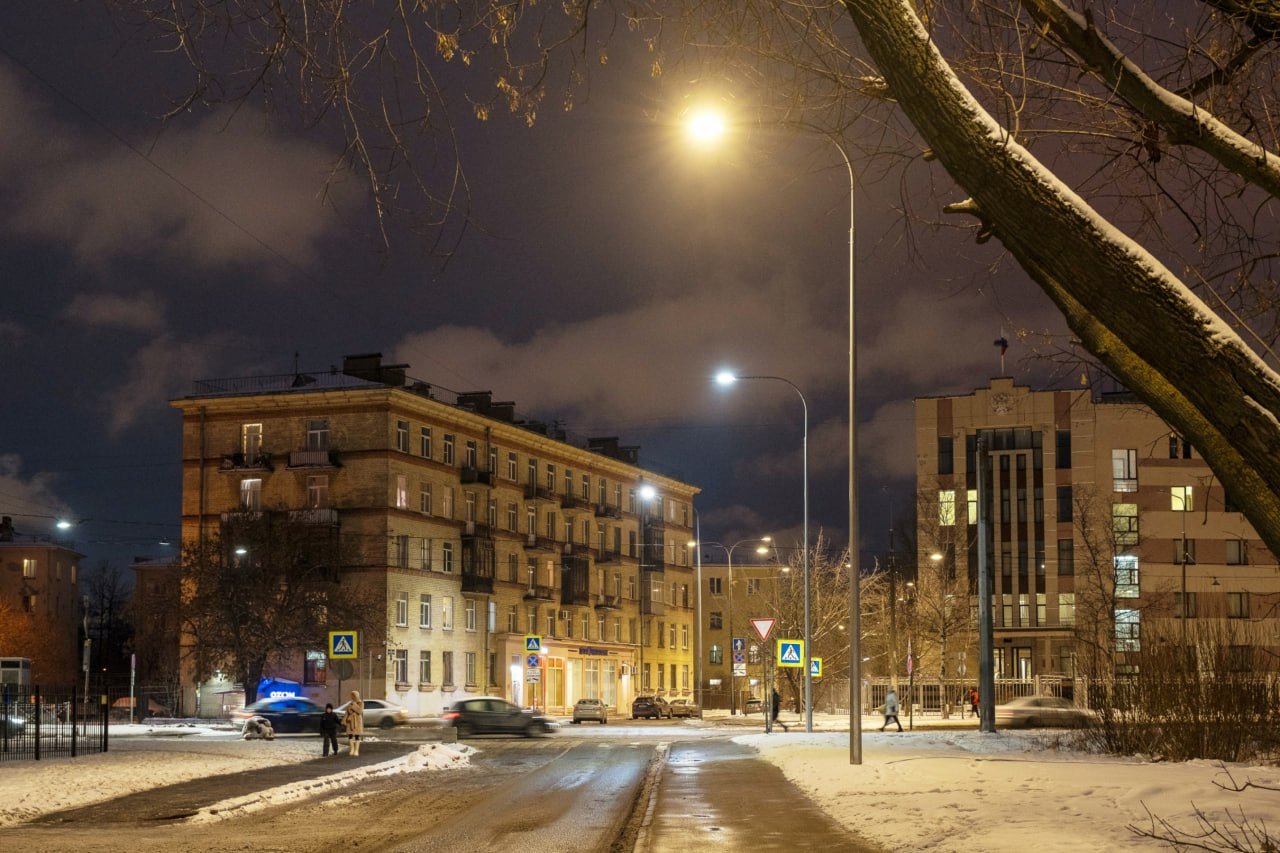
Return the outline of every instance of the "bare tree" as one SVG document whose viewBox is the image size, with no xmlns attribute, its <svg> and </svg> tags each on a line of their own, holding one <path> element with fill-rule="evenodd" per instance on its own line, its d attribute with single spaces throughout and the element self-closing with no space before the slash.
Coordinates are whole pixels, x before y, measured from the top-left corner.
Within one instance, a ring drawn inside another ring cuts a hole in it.
<svg viewBox="0 0 1280 853">
<path fill-rule="evenodd" d="M 380 629 L 385 623 L 385 592 L 357 584 L 355 574 L 343 571 L 352 562 L 336 528 L 292 520 L 285 512 L 256 513 L 206 540 L 203 546 L 191 542 L 184 550 L 182 563 L 183 625 L 198 679 L 203 680 L 220 667 L 227 669 L 244 688 L 246 705 L 256 700 L 257 685 L 269 665 L 323 646 L 328 631 L 337 628 Z"/>
</svg>

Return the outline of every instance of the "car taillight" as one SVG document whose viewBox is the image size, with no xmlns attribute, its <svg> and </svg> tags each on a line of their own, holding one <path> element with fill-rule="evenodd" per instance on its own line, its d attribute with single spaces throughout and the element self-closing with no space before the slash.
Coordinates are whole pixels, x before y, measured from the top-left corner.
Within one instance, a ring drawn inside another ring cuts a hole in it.
<svg viewBox="0 0 1280 853">
<path fill-rule="evenodd" d="M 457 720 L 461 715 L 457 712 L 450 711 L 443 714 L 442 718 L 446 720 Z"/>
</svg>

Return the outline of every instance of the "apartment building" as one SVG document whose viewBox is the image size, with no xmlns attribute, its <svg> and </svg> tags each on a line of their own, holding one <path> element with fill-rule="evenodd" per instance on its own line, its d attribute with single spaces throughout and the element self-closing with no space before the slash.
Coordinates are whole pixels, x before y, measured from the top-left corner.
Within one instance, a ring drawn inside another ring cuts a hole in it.
<svg viewBox="0 0 1280 853">
<path fill-rule="evenodd" d="M 1194 661 L 1207 637 L 1228 638 L 1231 669 L 1261 668 L 1280 651 L 1280 571 L 1274 558 L 1194 448 L 1128 392 L 1036 391 L 999 377 L 971 394 L 915 400 L 919 561 L 940 552 L 977 586 L 978 435 L 986 435 L 991 462 L 988 565 L 992 579 L 996 677 L 1072 676 L 1077 669 L 1085 601 L 1111 609 L 1106 619 L 1090 621 L 1112 631 L 1116 671 L 1125 672 L 1146 642 L 1182 643 Z"/>
<path fill-rule="evenodd" d="M 456 393 L 406 377 L 405 365 L 385 365 L 377 354 L 345 358 L 343 369 L 326 373 L 198 382 L 193 394 L 171 403 L 183 413 L 183 536 L 188 543 L 247 514 L 282 512 L 299 522 L 325 526 L 365 555 L 342 571 L 342 582 L 369 583 L 386 595 L 386 628 L 361 639 L 361 655 L 344 683 L 407 706 L 412 714 L 434 715 L 461 698 L 490 694 L 560 713 L 581 697 L 599 697 L 621 711 L 643 689 L 669 696 L 691 695 L 692 570 L 687 549 L 696 487 L 637 466 L 637 449 L 605 437 L 577 446 L 542 423 L 518 420 L 511 402 L 493 402 L 490 392 Z M 289 667 L 272 675 L 296 680 L 319 702 L 338 700 L 335 669 L 317 635 L 315 648 L 299 650 Z M 527 652 L 528 635 L 541 637 L 541 655 Z"/>
<path fill-rule="evenodd" d="M 18 648 L 5 652 L 10 655 L 32 658 L 32 678 L 49 687 L 75 684 L 80 656 L 81 596 L 79 585 L 79 563 L 83 556 L 71 549 L 41 536 L 24 535 L 16 531 L 11 516 L 0 517 L 0 602 L 15 613 L 31 617 L 36 630 Z"/>
<path fill-rule="evenodd" d="M 705 558 L 702 567 L 702 596 L 703 642 L 706 657 L 703 662 L 703 705 L 708 708 L 734 709 L 741 714 L 749 698 L 765 699 L 766 670 L 775 640 L 783 634 L 782 625 L 770 637 L 769 643 L 763 642 L 751 625 L 751 619 L 776 617 L 782 600 L 778 584 L 792 582 L 784 567 L 774 559 L 764 563 L 750 557 L 731 566 L 727 563 L 708 563 Z"/>
</svg>

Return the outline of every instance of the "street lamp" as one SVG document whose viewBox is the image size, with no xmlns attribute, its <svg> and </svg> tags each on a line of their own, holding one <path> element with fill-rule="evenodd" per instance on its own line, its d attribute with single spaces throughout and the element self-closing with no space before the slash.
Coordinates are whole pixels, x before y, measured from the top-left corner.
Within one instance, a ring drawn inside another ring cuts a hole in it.
<svg viewBox="0 0 1280 853">
<path fill-rule="evenodd" d="M 727 546 L 719 542 L 704 542 L 700 540 L 695 543 L 698 548 L 698 571 L 701 575 L 701 547 L 718 547 L 725 551 L 727 563 L 728 605 L 727 631 L 730 641 L 730 686 L 731 716 L 736 715 L 736 677 L 733 673 L 732 642 L 734 638 L 733 619 L 733 601 L 734 597 L 733 582 L 733 552 L 738 546 L 752 542 L 767 543 L 773 541 L 769 535 L 764 537 L 743 539 Z M 758 545 L 755 551 L 759 554 L 768 554 L 768 548 L 763 545 Z M 703 593 L 700 587 L 699 592 L 699 602 Z"/>
<path fill-rule="evenodd" d="M 858 498 L 856 464 L 856 339 L 855 240 L 855 174 L 847 152 L 834 135 L 824 134 L 840 154 L 846 166 L 849 179 L 848 278 L 849 318 L 848 421 L 848 462 L 849 466 L 848 535 L 851 568 L 849 593 L 850 643 L 850 764 L 862 764 L 861 702 L 860 579 L 858 555 Z M 718 140 L 727 129 L 723 118 L 700 111 L 690 116 L 687 127 L 691 137 L 703 144 Z M 811 683 L 806 665 L 806 688 Z"/>
<path fill-rule="evenodd" d="M 798 395 L 802 404 L 803 414 L 802 462 L 803 476 L 803 530 L 802 534 L 803 564 L 803 626 L 805 651 L 803 656 L 805 720 L 807 733 L 813 732 L 812 713 L 812 675 L 810 659 L 812 654 L 810 603 L 810 558 L 808 544 L 809 514 L 808 464 L 807 457 L 808 413 L 807 401 L 798 387 L 788 379 L 776 376 L 739 376 L 727 370 L 717 374 L 716 381 L 723 386 L 731 385 L 740 380 L 774 380 L 783 382 L 792 388 Z"/>
</svg>

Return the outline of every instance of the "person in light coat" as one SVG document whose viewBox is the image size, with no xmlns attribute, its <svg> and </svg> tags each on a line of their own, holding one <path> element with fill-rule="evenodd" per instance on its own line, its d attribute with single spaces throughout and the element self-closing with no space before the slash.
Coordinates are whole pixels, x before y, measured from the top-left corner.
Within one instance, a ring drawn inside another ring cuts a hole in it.
<svg viewBox="0 0 1280 853">
<path fill-rule="evenodd" d="M 898 726 L 898 731 L 902 733 L 903 729 L 898 718 L 899 712 L 899 701 L 895 690 L 890 689 L 886 696 L 884 707 L 884 714 L 885 720 L 880 730 L 883 732 L 891 720 Z"/>
<path fill-rule="evenodd" d="M 358 691 L 352 690 L 350 694 L 350 700 L 344 713 L 342 720 L 343 725 L 347 733 L 349 744 L 349 754 L 354 757 L 359 755 L 361 741 L 364 727 L 363 720 L 364 704 Z"/>
</svg>

